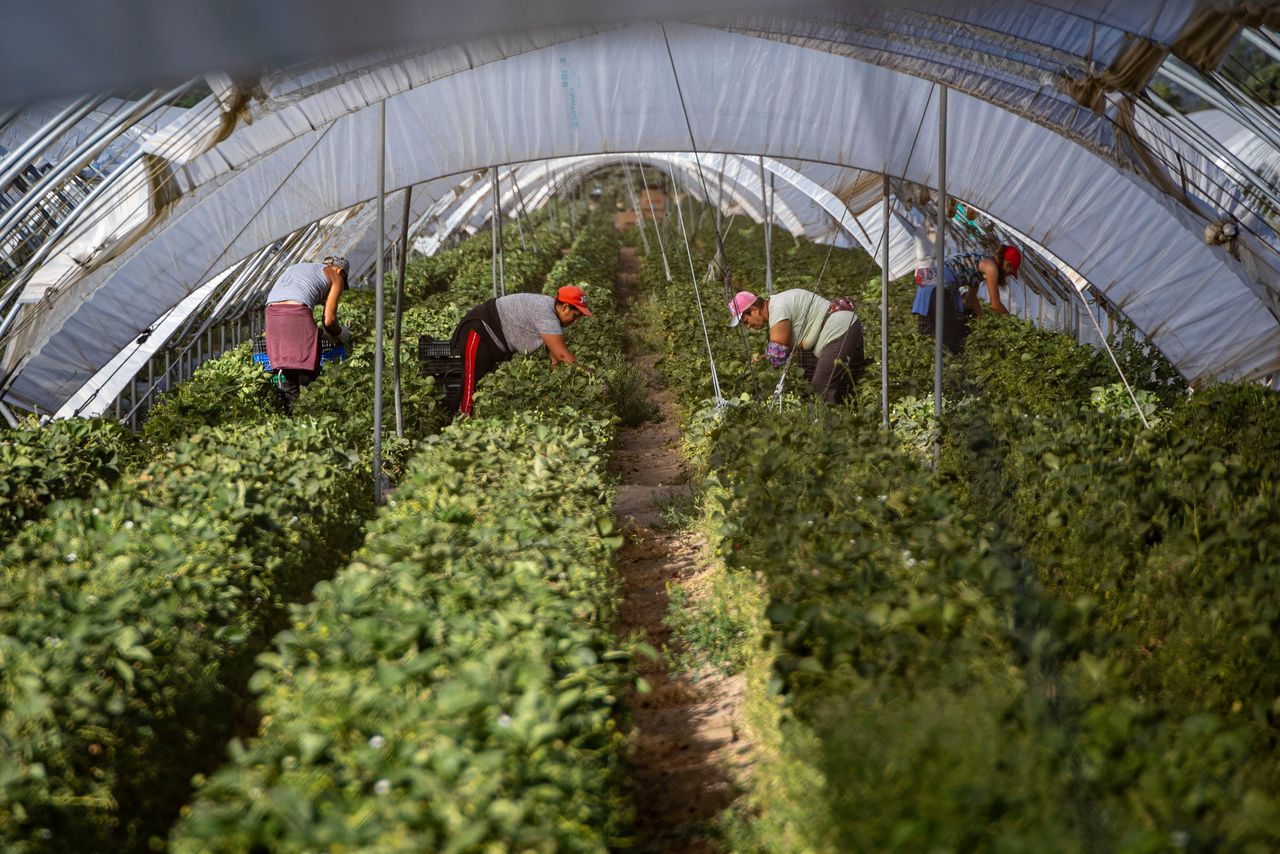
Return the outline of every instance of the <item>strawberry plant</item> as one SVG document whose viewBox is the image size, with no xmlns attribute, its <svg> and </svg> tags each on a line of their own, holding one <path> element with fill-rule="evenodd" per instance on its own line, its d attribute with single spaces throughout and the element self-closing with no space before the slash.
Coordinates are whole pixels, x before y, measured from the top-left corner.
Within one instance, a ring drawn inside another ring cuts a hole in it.
<svg viewBox="0 0 1280 854">
<path fill-rule="evenodd" d="M 614 417 L 605 385 L 608 371 L 550 370 L 543 359 L 525 358 L 508 363 L 484 380 L 476 414 L 427 439 L 349 567 L 316 590 L 315 602 L 293 609 L 292 629 L 277 636 L 275 653 L 263 656 L 254 682 L 265 716 L 260 738 L 232 750 L 232 763 L 209 779 L 172 838 L 173 850 L 415 847 L 428 850 L 467 850 L 498 846 L 534 850 L 604 850 L 623 841 L 630 813 L 619 786 L 624 742 L 613 720 L 615 701 L 627 677 L 626 652 L 616 649 L 609 631 L 618 591 L 609 560 L 617 544 L 602 453 L 613 437 Z"/>
<path fill-rule="evenodd" d="M 76 498 L 110 487 L 138 454 L 137 442 L 126 429 L 109 420 L 72 418 L 55 421 L 43 427 L 33 421 L 18 429 L 0 433 L 0 547 L 12 538 L 19 528 L 42 517 L 47 506 L 55 500 Z"/>
<path fill-rule="evenodd" d="M 223 742 L 247 710 L 238 700 L 252 655 L 275 629 L 282 603 L 304 596 L 314 582 L 329 572 L 361 526 L 363 485 L 332 423 L 294 423 L 196 433 L 108 492 L 56 505 L 46 519 L 24 529 L 4 553 L 0 601 L 0 786 L 0 837 L 6 850 L 113 850 L 142 847 L 164 828 L 183 800 L 191 773 L 209 766 L 214 745 Z"/>
</svg>

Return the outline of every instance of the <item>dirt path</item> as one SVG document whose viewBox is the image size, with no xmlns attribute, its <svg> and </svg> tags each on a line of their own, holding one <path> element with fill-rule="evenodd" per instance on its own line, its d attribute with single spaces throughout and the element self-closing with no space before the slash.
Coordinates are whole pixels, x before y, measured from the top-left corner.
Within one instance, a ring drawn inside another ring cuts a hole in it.
<svg viewBox="0 0 1280 854">
<path fill-rule="evenodd" d="M 694 682 L 685 674 L 668 672 L 665 660 L 640 662 L 640 673 L 653 686 L 649 694 L 632 694 L 625 698 L 633 717 L 631 778 L 642 852 L 720 852 L 711 823 L 737 796 L 733 770 L 747 762 L 747 744 L 737 736 L 744 680 L 712 676 Z M 701 543 L 693 533 L 676 528 L 663 519 L 662 509 L 688 492 L 672 395 L 660 382 L 652 355 L 632 354 L 648 380 L 650 399 L 660 411 L 660 420 L 621 430 L 614 463 L 620 477 L 615 511 L 628 537 L 616 559 L 624 581 L 625 601 L 620 609 L 620 635 L 638 633 L 657 650 L 671 645 L 671 632 L 662 623 L 668 607 L 667 584 L 687 587 L 694 596 L 707 569 L 701 564 Z M 622 248 L 618 281 L 624 311 L 635 282 L 635 249 Z"/>
</svg>

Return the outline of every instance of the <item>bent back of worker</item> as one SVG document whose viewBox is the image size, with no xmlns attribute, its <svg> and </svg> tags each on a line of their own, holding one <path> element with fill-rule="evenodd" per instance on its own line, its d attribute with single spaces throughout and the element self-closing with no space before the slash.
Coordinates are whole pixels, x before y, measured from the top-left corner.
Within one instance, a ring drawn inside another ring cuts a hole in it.
<svg viewBox="0 0 1280 854">
<path fill-rule="evenodd" d="M 792 345 L 818 353 L 829 344 L 842 336 L 856 318 L 853 312 L 840 312 L 830 313 L 831 300 L 811 291 L 798 288 L 780 292 L 769 298 L 769 321 L 771 325 L 783 320 L 789 320 L 791 324 Z"/>
<path fill-rule="evenodd" d="M 512 350 L 524 354 L 531 353 L 544 345 L 543 335 L 562 335 L 564 330 L 555 312 L 555 301 L 553 297 L 538 294 L 519 293 L 502 296 L 495 301 L 503 336 Z"/>
<path fill-rule="evenodd" d="M 312 307 L 324 304 L 330 291 L 330 283 L 324 272 L 325 263 L 299 263 L 291 266 L 283 272 L 270 291 L 267 298 L 267 305 L 282 303 L 294 303 Z"/>
</svg>

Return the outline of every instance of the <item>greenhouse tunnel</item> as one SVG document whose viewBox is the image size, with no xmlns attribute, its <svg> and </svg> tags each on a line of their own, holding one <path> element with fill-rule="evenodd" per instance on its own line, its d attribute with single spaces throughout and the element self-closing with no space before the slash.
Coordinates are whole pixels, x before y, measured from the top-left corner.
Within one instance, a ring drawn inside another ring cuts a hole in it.
<svg viewBox="0 0 1280 854">
<path fill-rule="evenodd" d="M 376 144 L 378 109 L 385 105 L 388 209 L 399 210 L 395 194 L 412 185 L 419 228 L 471 173 L 509 168 L 504 212 L 546 199 L 538 172 L 572 174 L 567 168 L 537 165 L 562 158 L 667 156 L 665 169 L 692 191 L 732 175 L 726 196 L 760 220 L 759 177 L 725 164 L 765 157 L 772 171 L 803 175 L 776 194 L 775 221 L 793 234 L 874 246 L 876 175 L 926 187 L 937 185 L 938 86 L 950 88 L 947 192 L 1023 238 L 1053 261 L 1044 268 L 1071 270 L 1099 300 L 1134 323 L 1193 384 L 1216 378 L 1271 380 L 1280 366 L 1276 313 L 1276 238 L 1262 214 L 1276 192 L 1255 169 L 1275 116 L 1239 101 L 1225 104 L 1240 130 L 1239 155 L 1212 150 L 1141 95 L 1155 72 L 1177 61 L 1179 74 L 1210 77 L 1215 56 L 1201 4 L 1017 4 L 976 23 L 973 10 L 919 2 L 901 10 L 870 4 L 797 17 L 783 8 L 696 23 L 633 23 L 477 38 L 462 45 L 384 53 L 274 72 L 250 84 L 215 77 L 207 100 L 139 140 L 138 153 L 77 214 L 82 224 L 39 252 L 40 264 L 21 271 L 5 293 L 4 401 L 12 407 L 56 413 L 108 363 L 202 285 L 326 217 L 365 206 L 377 195 L 369 149 Z M 353 228 L 328 228 L 314 252 L 347 249 L 366 262 L 375 241 L 359 246 Z M 1240 226 L 1228 244 L 1206 245 L 1205 228 L 1229 221 Z M 486 210 L 478 183 L 472 212 L 446 214 L 471 229 Z M 806 226 L 794 217 L 804 195 L 828 213 Z M 528 197 L 517 201 L 509 177 L 528 174 Z M 1145 77 L 1115 71 L 1138 52 Z M 897 233 L 893 274 L 905 266 L 906 241 Z M 870 176 L 871 197 L 854 198 L 859 176 Z M 831 194 L 857 207 L 842 221 Z M 1218 28 L 1247 21 L 1222 12 Z M 369 227 L 368 212 L 347 215 Z"/>
<path fill-rule="evenodd" d="M 344 3 L 328 0 L 131 0 L 88 12 L 55 2 L 8 11 L 13 30 L 0 69 L 0 851 L 692 852 L 967 851 L 1280 851 L 1280 0 L 596 0 Z"/>
</svg>

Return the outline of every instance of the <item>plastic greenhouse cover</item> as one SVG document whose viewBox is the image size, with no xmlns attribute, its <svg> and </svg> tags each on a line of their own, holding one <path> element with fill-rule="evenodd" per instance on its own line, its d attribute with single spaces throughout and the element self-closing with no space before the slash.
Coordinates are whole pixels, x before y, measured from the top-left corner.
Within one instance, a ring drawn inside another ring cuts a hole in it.
<svg viewBox="0 0 1280 854">
<path fill-rule="evenodd" d="M 704 26 L 638 25 L 597 33 L 527 34 L 444 48 L 393 62 L 346 68 L 332 84 L 294 90 L 180 172 L 187 191 L 147 232 L 111 260 L 61 288 L 14 347 L 20 361 L 7 400 L 54 410 L 124 344 L 207 278 L 278 238 L 326 214 L 365 202 L 376 194 L 372 158 L 362 157 L 376 138 L 377 102 L 386 101 L 388 190 L 505 164 L 593 154 L 712 151 L 890 175 L 924 185 L 936 184 L 937 88 L 928 80 L 824 50 Z M 1134 172 L 1120 168 L 1094 141 L 1025 118 L 1025 87 L 992 75 L 982 93 L 1002 106 L 955 91 L 949 105 L 948 191 L 1027 234 L 1087 279 L 1135 322 L 1190 380 L 1263 376 L 1280 368 L 1277 321 L 1260 300 L 1244 266 L 1202 240 L 1203 221 Z M 1145 5 L 1150 32 L 1164 35 L 1181 4 Z M 1098 14 L 1128 16 L 1117 4 L 1095 4 Z"/>
</svg>

